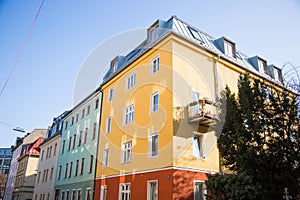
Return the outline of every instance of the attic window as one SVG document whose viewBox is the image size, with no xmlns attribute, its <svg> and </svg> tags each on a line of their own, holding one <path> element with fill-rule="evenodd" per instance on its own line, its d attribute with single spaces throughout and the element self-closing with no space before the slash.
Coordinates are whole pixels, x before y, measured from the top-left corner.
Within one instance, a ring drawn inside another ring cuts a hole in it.
<svg viewBox="0 0 300 200">
<path fill-rule="evenodd" d="M 282 74 L 280 69 L 274 68 L 274 77 L 276 81 L 278 81 L 283 82 L 282 78 Z"/>
<path fill-rule="evenodd" d="M 226 40 L 224 40 L 224 53 L 229 56 L 234 57 L 235 57 L 235 49 L 234 44 Z"/>
<path fill-rule="evenodd" d="M 202 42 L 203 42 L 203 41 L 198 31 L 190 27 L 188 27 L 193 37 L 198 40 Z"/>
<path fill-rule="evenodd" d="M 258 61 L 259 71 L 267 75 L 268 73 L 266 61 L 261 60 L 259 59 Z"/>
<path fill-rule="evenodd" d="M 158 25 L 156 25 L 150 28 L 148 33 L 149 35 L 148 34 L 149 42 L 151 42 L 155 41 L 158 37 Z"/>
<path fill-rule="evenodd" d="M 116 72 L 117 70 L 118 58 L 116 58 L 112 61 L 111 62 L 111 69 L 112 73 Z"/>
</svg>

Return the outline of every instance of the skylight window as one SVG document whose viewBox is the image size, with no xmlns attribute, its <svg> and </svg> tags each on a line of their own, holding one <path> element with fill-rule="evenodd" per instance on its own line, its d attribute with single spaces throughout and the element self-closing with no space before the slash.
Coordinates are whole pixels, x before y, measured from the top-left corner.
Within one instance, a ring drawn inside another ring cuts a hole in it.
<svg viewBox="0 0 300 200">
<path fill-rule="evenodd" d="M 232 57 L 235 57 L 235 49 L 234 44 L 228 41 L 224 40 L 224 44 L 225 54 Z"/>
<path fill-rule="evenodd" d="M 189 28 L 189 29 L 194 38 L 202 42 L 203 42 L 203 41 L 198 31 L 190 27 Z"/>
</svg>

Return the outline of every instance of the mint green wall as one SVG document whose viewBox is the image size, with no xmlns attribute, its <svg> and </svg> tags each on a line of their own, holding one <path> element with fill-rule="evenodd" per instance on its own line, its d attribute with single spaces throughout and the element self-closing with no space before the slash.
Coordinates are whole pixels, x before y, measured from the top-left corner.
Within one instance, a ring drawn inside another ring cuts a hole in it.
<svg viewBox="0 0 300 200">
<path fill-rule="evenodd" d="M 101 101 L 101 95 L 100 91 L 95 92 L 82 102 L 78 105 L 74 107 L 70 113 L 64 118 L 64 125 L 61 139 L 60 148 L 57 167 L 56 173 L 55 190 L 70 190 L 70 194 L 73 189 L 77 189 L 81 188 L 82 192 L 82 199 L 85 199 L 86 192 L 86 188 L 90 187 L 93 195 L 94 188 L 94 182 L 96 162 L 97 152 L 98 138 L 100 117 Z M 93 159 L 92 170 L 90 174 L 90 159 L 92 154 L 93 155 Z M 75 175 L 76 165 L 76 160 L 79 160 L 78 168 L 78 172 L 77 176 Z M 94 140 L 93 135 L 94 123 L 96 123 L 96 132 Z M 85 131 L 86 128 L 88 128 L 86 142 L 84 145 Z M 83 174 L 81 175 L 82 158 L 84 158 Z M 68 163 L 67 177 L 65 179 L 66 163 Z M 82 131 L 81 145 L 79 146 L 80 131 Z M 99 101 L 97 110 L 95 109 L 95 105 L 97 98 Z M 72 167 L 71 175 L 69 178 L 70 172 L 70 168 L 71 162 L 73 162 Z M 82 110 L 85 109 L 84 117 L 82 119 Z M 65 140 L 64 151 L 62 154 L 63 145 L 63 141 Z M 87 112 L 88 106 L 90 106 L 90 112 L 88 115 Z M 60 166 L 62 166 L 61 171 L 60 180 L 59 175 Z M 76 138 L 74 147 L 73 149 L 74 135 Z M 76 120 L 76 115 L 79 114 L 77 123 Z M 72 126 L 72 117 L 74 117 L 74 123 Z M 71 143 L 70 149 L 68 152 L 69 142 Z M 70 137 L 73 139 L 70 141 Z"/>
</svg>

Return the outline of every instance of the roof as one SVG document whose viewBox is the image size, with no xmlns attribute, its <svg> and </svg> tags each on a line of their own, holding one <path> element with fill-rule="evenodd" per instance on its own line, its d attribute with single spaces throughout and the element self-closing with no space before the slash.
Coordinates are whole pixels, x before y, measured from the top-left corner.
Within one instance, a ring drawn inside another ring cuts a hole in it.
<svg viewBox="0 0 300 200">
<path fill-rule="evenodd" d="M 235 56 L 233 57 L 225 54 L 224 49 L 219 44 L 221 39 L 224 44 L 224 40 L 232 43 L 235 48 L 235 43 L 228 39 L 224 37 L 217 39 L 176 17 L 177 16 L 172 16 L 169 20 L 165 21 L 161 20 L 157 20 L 150 28 L 155 25 L 158 25 L 159 29 L 157 42 L 158 41 L 169 33 L 171 32 L 181 36 L 191 42 L 211 52 L 213 52 L 217 55 L 236 64 L 253 73 L 263 77 L 278 84 L 282 85 L 283 83 L 275 79 L 271 76 L 267 74 L 260 72 L 250 59 L 254 57 L 250 57 L 243 53 L 235 49 Z M 119 72 L 125 68 L 142 54 L 152 47 L 153 43 L 148 43 L 146 38 L 141 44 L 125 56 L 117 56 L 119 61 L 117 64 L 117 68 L 112 72 L 112 67 L 107 71 L 103 78 L 102 86 L 104 84 L 113 77 Z M 193 36 L 192 30 L 199 34 L 198 39 Z M 273 69 L 275 65 L 270 65 L 269 68 Z M 257 58 L 262 58 L 259 56 L 253 56 Z"/>
<path fill-rule="evenodd" d="M 22 157 L 24 155 L 39 155 L 40 151 L 39 145 L 43 142 L 45 138 L 44 137 L 40 137 L 37 139 L 32 143 L 23 145 L 22 147 L 22 151 L 20 157 Z"/>
</svg>

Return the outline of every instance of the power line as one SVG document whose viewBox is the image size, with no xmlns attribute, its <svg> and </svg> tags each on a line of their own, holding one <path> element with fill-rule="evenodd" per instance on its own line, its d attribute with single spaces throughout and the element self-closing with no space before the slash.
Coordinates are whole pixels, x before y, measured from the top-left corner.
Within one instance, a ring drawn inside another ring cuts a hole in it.
<svg viewBox="0 0 300 200">
<path fill-rule="evenodd" d="M 13 66 L 12 67 L 8 76 L 0 92 L 0 96 L 1 96 L 7 85 L 7 84 L 11 77 L 18 63 L 21 56 L 28 41 L 30 35 L 38 18 L 43 5 L 45 1 L 46 0 L 42 0 L 42 1 L 33 21 L 31 26 L 24 41 L 22 46 L 15 61 Z"/>
</svg>

